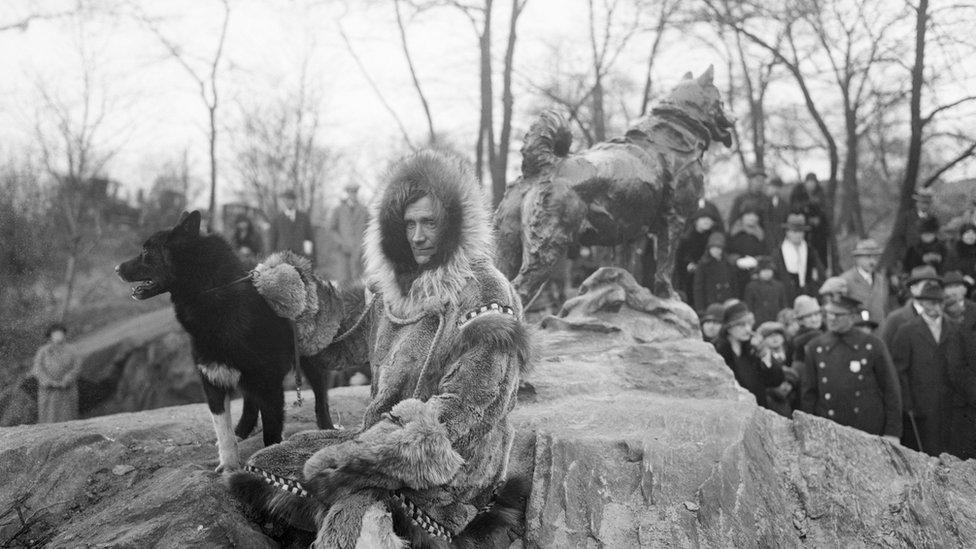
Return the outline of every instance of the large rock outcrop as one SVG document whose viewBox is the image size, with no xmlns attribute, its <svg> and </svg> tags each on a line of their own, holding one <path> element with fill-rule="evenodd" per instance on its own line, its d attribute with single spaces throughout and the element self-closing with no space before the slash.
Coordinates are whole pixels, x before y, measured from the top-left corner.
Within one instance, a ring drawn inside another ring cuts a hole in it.
<svg viewBox="0 0 976 549">
<path fill-rule="evenodd" d="M 561 316 L 547 318 L 539 329 L 540 357 L 513 416 L 518 432 L 511 463 L 512 472 L 532 478 L 523 542 L 526 547 L 701 547 L 968 546 L 976 537 L 976 463 L 947 456 L 932 458 L 802 412 L 791 421 L 758 408 L 707 343 L 701 342 L 692 312 L 682 304 L 658 300 L 617 272 L 601 272 Z M 291 541 L 281 530 L 252 523 L 211 471 L 216 464 L 213 432 L 205 406 L 195 405 L 46 426 L 25 426 L 0 430 L 0 541 L 48 540 L 54 546 L 224 546 L 267 547 Z M 331 390 L 332 411 L 339 424 L 355 428 L 368 398 L 367 387 Z M 286 434 L 313 426 L 312 407 L 290 408 Z M 258 436 L 242 443 L 245 456 L 259 447 Z"/>
</svg>

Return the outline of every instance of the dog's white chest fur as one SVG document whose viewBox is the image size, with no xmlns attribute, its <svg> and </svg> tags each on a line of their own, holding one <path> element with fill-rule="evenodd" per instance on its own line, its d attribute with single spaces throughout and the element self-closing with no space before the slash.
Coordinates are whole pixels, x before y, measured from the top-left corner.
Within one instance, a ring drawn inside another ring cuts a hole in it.
<svg viewBox="0 0 976 549">
<path fill-rule="evenodd" d="M 197 364 L 197 367 L 204 376 L 215 386 L 227 388 L 235 388 L 240 380 L 241 372 L 222 364 L 212 363 L 207 364 Z"/>
</svg>

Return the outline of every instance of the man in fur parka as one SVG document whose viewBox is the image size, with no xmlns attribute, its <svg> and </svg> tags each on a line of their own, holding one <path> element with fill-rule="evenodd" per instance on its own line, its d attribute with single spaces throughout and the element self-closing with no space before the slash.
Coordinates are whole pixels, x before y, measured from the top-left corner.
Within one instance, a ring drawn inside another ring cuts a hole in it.
<svg viewBox="0 0 976 549">
<path fill-rule="evenodd" d="M 492 263 L 493 243 L 487 202 L 476 179 L 460 160 L 432 151 L 421 151 L 394 165 L 371 213 L 364 244 L 367 276 L 375 297 L 368 316 L 372 372 L 371 401 L 365 413 L 362 429 L 352 434 L 333 431 L 307 432 L 255 454 L 244 471 L 229 480 L 234 493 L 245 501 L 299 527 L 317 529 L 316 547 L 401 547 L 405 540 L 415 547 L 508 547 L 507 528 L 515 512 L 522 486 L 504 482 L 513 431 L 506 417 L 515 404 L 520 372 L 527 366 L 529 344 L 516 291 Z"/>
</svg>

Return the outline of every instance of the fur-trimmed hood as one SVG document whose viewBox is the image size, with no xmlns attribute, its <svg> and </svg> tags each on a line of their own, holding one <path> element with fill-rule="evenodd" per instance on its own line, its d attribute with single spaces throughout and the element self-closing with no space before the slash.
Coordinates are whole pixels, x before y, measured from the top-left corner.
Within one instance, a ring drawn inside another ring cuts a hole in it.
<svg viewBox="0 0 976 549">
<path fill-rule="evenodd" d="M 439 311 L 447 304 L 455 303 L 465 283 L 479 264 L 490 265 L 493 259 L 493 242 L 487 198 L 476 178 L 463 160 L 432 150 L 423 150 L 403 158 L 391 168 L 380 192 L 372 205 L 364 242 L 366 273 L 371 287 L 381 293 L 390 312 L 401 317 L 410 317 L 425 312 Z M 443 213 L 439 225 L 443 230 L 438 249 L 429 266 L 420 268 L 414 260 L 407 237 L 403 216 L 407 206 L 427 193 L 441 203 Z"/>
</svg>

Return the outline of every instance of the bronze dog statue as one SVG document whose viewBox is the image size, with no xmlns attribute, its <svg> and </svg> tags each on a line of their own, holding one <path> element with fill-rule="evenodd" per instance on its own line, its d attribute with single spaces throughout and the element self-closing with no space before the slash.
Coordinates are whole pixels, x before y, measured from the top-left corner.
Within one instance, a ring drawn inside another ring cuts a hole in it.
<svg viewBox="0 0 976 549">
<path fill-rule="evenodd" d="M 672 92 L 621 137 L 604 142 L 576 154 L 568 155 L 572 136 L 563 117 L 551 111 L 544 112 L 527 133 L 522 146 L 522 177 L 509 185 L 494 217 L 498 242 L 496 266 L 513 281 L 524 303 L 528 303 L 546 281 L 553 266 L 573 246 L 613 246 L 621 244 L 635 245 L 649 233 L 657 235 L 658 263 L 653 291 L 659 296 L 675 296 L 671 283 L 677 243 L 683 232 L 685 221 L 696 210 L 704 188 L 703 155 L 713 140 L 731 146 L 731 122 L 724 112 L 719 90 L 713 83 L 713 67 L 709 67 L 698 79 L 688 72 Z"/>
</svg>

